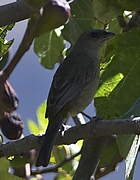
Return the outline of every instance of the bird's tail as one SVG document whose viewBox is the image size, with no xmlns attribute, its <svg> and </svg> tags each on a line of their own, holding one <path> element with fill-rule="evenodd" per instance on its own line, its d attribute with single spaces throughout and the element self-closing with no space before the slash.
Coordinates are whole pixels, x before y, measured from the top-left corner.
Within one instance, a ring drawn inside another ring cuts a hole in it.
<svg viewBox="0 0 140 180">
<path fill-rule="evenodd" d="M 36 166 L 41 166 L 46 167 L 49 163 L 50 158 L 51 154 L 51 151 L 53 147 L 54 143 L 55 140 L 58 133 L 60 127 L 62 123 L 62 119 L 57 119 L 56 122 L 53 118 L 53 121 L 49 121 L 54 123 L 49 123 L 48 127 L 46 131 L 42 146 L 41 147 L 38 158 L 36 164 Z"/>
</svg>

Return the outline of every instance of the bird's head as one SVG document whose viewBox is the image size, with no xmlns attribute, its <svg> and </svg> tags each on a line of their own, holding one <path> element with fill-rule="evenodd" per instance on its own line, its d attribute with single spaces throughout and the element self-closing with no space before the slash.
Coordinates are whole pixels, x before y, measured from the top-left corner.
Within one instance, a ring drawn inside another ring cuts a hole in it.
<svg viewBox="0 0 140 180">
<path fill-rule="evenodd" d="M 104 30 L 93 30 L 88 32 L 87 33 L 87 37 L 88 35 L 91 39 L 92 37 L 92 40 L 96 41 L 103 42 L 110 39 L 115 36 L 115 33 L 111 32 L 108 32 Z"/>
<path fill-rule="evenodd" d="M 78 48 L 80 52 L 80 48 L 82 52 L 85 48 L 86 51 L 91 51 L 92 49 L 92 53 L 94 51 L 98 51 L 98 50 L 102 45 L 104 42 L 112 38 L 113 36 L 114 38 L 115 33 L 104 31 L 106 30 L 89 30 L 91 31 L 84 32 L 79 38 L 75 46 L 77 50 Z"/>
<path fill-rule="evenodd" d="M 85 32 L 80 36 L 79 41 L 88 42 L 88 41 L 93 43 L 97 43 L 97 44 L 105 42 L 107 40 L 112 39 L 110 38 L 114 37 L 115 33 L 104 31 L 106 30 L 91 30 L 86 32 Z"/>
</svg>

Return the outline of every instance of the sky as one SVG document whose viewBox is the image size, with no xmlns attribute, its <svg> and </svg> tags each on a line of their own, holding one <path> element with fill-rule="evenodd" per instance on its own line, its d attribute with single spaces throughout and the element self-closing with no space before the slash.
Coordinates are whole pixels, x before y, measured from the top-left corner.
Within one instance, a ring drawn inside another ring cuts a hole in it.
<svg viewBox="0 0 140 180">
<path fill-rule="evenodd" d="M 33 50 L 33 46 L 32 46 L 29 51 L 25 54 L 21 61 L 13 72 L 10 77 L 10 81 L 15 89 L 19 98 L 20 102 L 20 103 L 19 107 L 17 111 L 21 116 L 24 121 L 25 126 L 25 130 L 24 134 L 28 136 L 29 132 L 27 129 L 27 120 L 31 119 L 35 121 L 36 121 L 36 111 L 40 104 L 47 98 L 50 86 L 55 69 L 53 70 L 48 70 L 41 66 L 39 63 L 38 57 L 34 54 Z M 10 57 L 12 57 L 16 50 L 20 42 L 25 30 L 27 21 L 23 21 L 18 23 L 8 35 L 7 38 L 9 40 L 14 38 L 14 42 L 10 50 Z M 109 174 L 108 176 L 101 178 L 101 180 L 124 180 L 124 173 L 123 175 L 124 167 L 124 163 L 122 163 L 116 168 L 118 169 L 114 172 Z M 140 157 L 138 157 L 136 170 L 135 173 L 135 180 L 139 180 L 139 171 L 138 167 L 140 166 Z M 12 0 L 0 0 L 0 5 L 2 5 L 6 3 L 13 2 Z M 50 175 L 48 180 L 53 180 Z M 90 108 L 87 110 L 89 111 L 92 109 Z"/>
</svg>

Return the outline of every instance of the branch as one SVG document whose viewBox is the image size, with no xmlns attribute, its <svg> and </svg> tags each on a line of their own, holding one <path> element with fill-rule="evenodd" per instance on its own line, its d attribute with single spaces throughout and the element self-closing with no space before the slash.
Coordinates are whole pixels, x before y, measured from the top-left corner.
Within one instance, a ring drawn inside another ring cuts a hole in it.
<svg viewBox="0 0 140 180">
<path fill-rule="evenodd" d="M 95 121 L 84 124 L 79 126 L 73 127 L 64 132 L 64 136 L 58 136 L 56 143 L 57 144 L 70 144 L 75 143 L 79 140 L 81 139 L 85 139 L 93 136 L 94 135 L 95 137 L 106 136 L 110 136 L 115 134 L 118 135 L 125 135 L 140 134 L 140 117 L 136 117 L 136 118 L 119 119 L 113 120 L 100 120 L 95 123 Z"/>
<path fill-rule="evenodd" d="M 95 137 L 106 136 L 110 136 L 115 134 L 118 135 L 125 135 L 140 134 L 140 117 L 136 117 L 136 118 L 119 119 L 115 120 L 102 120 L 96 122 L 96 124 L 94 120 L 92 123 L 92 121 L 86 124 L 70 128 L 69 129 L 65 131 L 63 136 L 59 135 L 56 140 L 55 144 L 57 145 L 64 144 L 70 144 L 75 143 L 79 140 L 82 139 L 86 139 L 95 136 Z M 29 135 L 22 139 L 12 142 L 8 142 L 10 143 L 0 145 L 0 157 L 15 155 L 25 153 L 32 149 L 39 149 L 39 147 L 40 147 L 44 137 L 42 136 Z"/>
<path fill-rule="evenodd" d="M 38 9 L 34 9 L 27 5 L 24 1 L 25 0 L 22 0 L 12 3 L 6 5 L 0 6 L 0 27 L 3 26 L 18 22 L 29 18 L 34 14 L 38 12 Z"/>
<path fill-rule="evenodd" d="M 11 73 L 12 73 L 16 66 L 18 64 L 25 53 L 26 52 L 28 51 L 34 39 L 35 34 L 39 19 L 40 19 L 40 15 L 38 14 L 35 15 L 37 16 L 32 17 L 30 21 L 29 21 L 23 38 L 18 49 L 13 57 L 11 61 L 3 72 L 1 76 L 0 75 L 0 80 L 1 82 L 5 82 L 9 77 Z"/>
<path fill-rule="evenodd" d="M 98 166 L 100 159 L 101 152 L 103 151 L 105 144 L 106 138 L 104 137 L 99 137 L 97 138 L 93 137 L 84 140 L 81 152 L 81 156 L 78 167 L 74 175 L 74 176 L 73 180 L 79 180 L 91 179 L 92 175 L 94 177 L 96 172 L 96 170 Z M 83 170 L 84 168 L 84 172 Z M 96 178 L 92 178 L 94 179 Z"/>
<path fill-rule="evenodd" d="M 79 179 L 83 180 L 88 179 L 93 180 L 95 179 L 95 175 L 100 161 L 101 155 L 103 151 L 105 146 L 107 146 L 108 143 L 111 137 L 112 140 L 112 136 L 107 136 L 95 137 L 93 133 L 93 137 L 88 138 L 84 140 L 81 150 L 81 157 L 76 171 L 74 175 L 73 180 L 79 180 Z M 97 118 L 93 118 L 94 122 L 96 122 L 96 121 L 101 119 Z M 83 170 L 84 168 L 84 172 Z"/>
<path fill-rule="evenodd" d="M 45 169 L 35 170 L 31 172 L 31 175 L 41 174 L 45 173 L 58 172 L 58 168 L 62 167 L 64 165 L 70 161 L 72 160 L 79 155 L 80 155 L 80 152 L 79 152 L 75 154 L 70 157 L 66 158 L 61 162 L 53 167 L 47 168 Z"/>
</svg>

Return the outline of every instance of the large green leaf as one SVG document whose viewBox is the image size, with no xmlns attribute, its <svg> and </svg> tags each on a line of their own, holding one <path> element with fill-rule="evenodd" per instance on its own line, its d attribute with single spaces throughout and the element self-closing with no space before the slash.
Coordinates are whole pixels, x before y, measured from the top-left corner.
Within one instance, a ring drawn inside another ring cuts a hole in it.
<svg viewBox="0 0 140 180">
<path fill-rule="evenodd" d="M 4 158 L 1 158 L 0 161 L 0 179 L 3 180 L 24 180 L 24 178 L 20 178 L 13 175 L 9 173 L 8 172 L 9 165 L 9 161 Z"/>
<path fill-rule="evenodd" d="M 40 133 L 40 130 L 37 124 L 32 120 L 28 120 L 27 124 L 30 132 L 35 135 L 39 135 L 38 134 L 43 132 L 41 131 Z"/>
<path fill-rule="evenodd" d="M 56 63 L 60 61 L 60 56 L 62 61 L 62 52 L 64 48 L 64 43 L 63 38 L 59 33 L 59 35 L 54 31 L 52 31 L 49 33 L 44 34 L 39 37 L 35 39 L 34 46 L 34 50 L 35 52 L 38 56 L 41 64 L 46 68 L 52 69 Z"/>
<path fill-rule="evenodd" d="M 108 1 L 108 0 L 84 0 L 78 0 L 71 4 L 72 13 L 72 17 L 70 19 L 69 23 L 65 25 L 65 27 L 62 32 L 65 39 L 72 43 L 73 45 L 77 39 L 82 32 L 92 29 L 102 28 L 103 29 L 106 25 L 107 24 L 112 21 L 123 11 L 121 10 L 120 10 L 116 4 L 116 1 L 112 0 Z"/>
<path fill-rule="evenodd" d="M 43 102 L 37 110 L 37 118 L 40 129 L 43 129 L 41 130 L 45 131 L 48 125 L 48 120 L 49 119 L 45 118 L 46 108 L 46 102 L 44 102 L 44 104 Z"/>
<path fill-rule="evenodd" d="M 117 35 L 115 39 L 111 41 L 107 48 L 109 49 L 107 56 L 107 60 L 111 59 L 110 60 L 108 64 L 103 71 L 101 75 L 101 80 L 99 88 L 96 94 L 96 96 L 95 100 L 98 114 L 102 115 L 105 118 L 113 118 L 118 117 L 125 113 L 129 108 L 135 101 L 139 96 L 140 83 L 139 79 L 140 71 L 139 65 L 140 67 L 140 58 L 139 54 L 140 48 L 139 44 L 140 38 L 139 33 L 140 35 L 140 30 L 138 29 L 134 29 L 134 30 L 127 33 L 123 33 L 119 35 Z"/>
<path fill-rule="evenodd" d="M 123 13 L 122 12 L 121 8 L 118 7 L 118 2 L 113 0 L 93 0 L 93 2 L 94 14 L 96 18 L 105 23 L 107 23 L 111 22 L 113 18 L 116 18 L 119 14 Z"/>
<path fill-rule="evenodd" d="M 121 8 L 124 10 L 133 11 L 139 10 L 140 6 L 140 1 L 138 0 L 132 0 L 134 1 L 126 0 L 118 0 L 116 1 L 120 7 Z"/>
<path fill-rule="evenodd" d="M 119 150 L 116 143 L 116 140 L 112 138 L 112 141 L 110 138 L 110 141 L 107 147 L 108 148 L 105 148 L 102 155 L 101 154 L 101 159 L 99 164 L 99 168 L 102 168 L 117 164 L 119 162 L 123 159 L 122 158 L 119 152 Z"/>
<path fill-rule="evenodd" d="M 139 91 L 140 87 L 139 74 L 140 76 L 140 57 L 139 53 L 140 49 L 139 43 L 140 39 L 140 29 L 133 29 L 131 32 L 124 33 L 117 35 L 115 39 L 111 41 L 108 44 L 106 51 L 106 57 L 107 62 L 104 66 L 104 68 L 101 72 L 101 80 L 99 88 L 96 94 L 95 103 L 96 101 L 96 106 L 98 114 L 99 114 L 105 118 L 109 119 L 121 117 L 126 118 L 124 117 L 129 117 L 132 115 L 139 116 L 139 101 L 130 109 L 128 113 L 126 113 L 131 106 L 137 100 L 140 95 Z M 128 153 L 127 162 L 127 173 L 129 170 L 129 175 L 131 175 L 133 170 L 134 164 L 138 149 L 139 143 L 139 137 L 137 138 L 137 142 L 133 142 L 135 136 L 119 136 L 117 139 L 118 150 L 120 151 L 113 157 L 119 157 L 119 153 L 125 159 Z M 113 153 L 115 150 L 115 146 L 109 145 L 106 151 L 109 151 L 114 148 Z M 111 154 L 107 156 L 102 158 L 110 159 Z"/>
<path fill-rule="evenodd" d="M 70 175 L 63 171 L 61 172 L 63 173 L 59 173 L 55 178 L 55 180 L 71 180 L 72 178 Z"/>
<path fill-rule="evenodd" d="M 40 134 L 39 133 L 43 134 L 41 133 L 45 133 L 46 129 L 48 125 L 48 120 L 49 119 L 45 118 L 46 106 L 46 102 L 45 102 L 41 104 L 37 110 L 36 115 L 37 115 L 37 119 L 38 123 L 37 123 L 32 120 L 28 120 L 28 125 L 30 132 L 36 135 Z"/>
<path fill-rule="evenodd" d="M 72 13 L 72 17 L 70 18 L 69 23 L 65 25 L 65 27 L 62 32 L 65 39 L 72 43 L 72 44 L 76 42 L 77 39 L 81 33 L 90 29 L 93 29 L 93 25 L 95 24 L 94 12 L 93 10 L 92 1 L 90 0 L 77 0 L 71 4 Z"/>
</svg>

